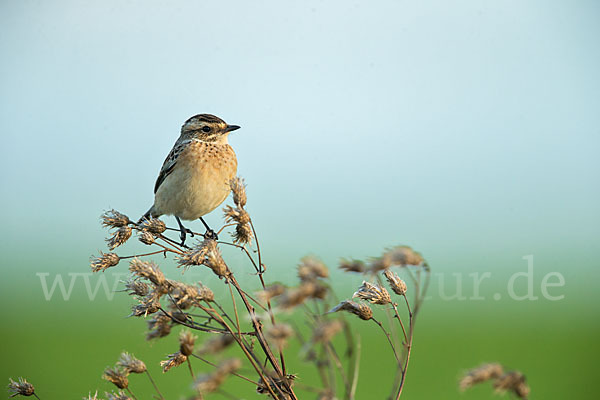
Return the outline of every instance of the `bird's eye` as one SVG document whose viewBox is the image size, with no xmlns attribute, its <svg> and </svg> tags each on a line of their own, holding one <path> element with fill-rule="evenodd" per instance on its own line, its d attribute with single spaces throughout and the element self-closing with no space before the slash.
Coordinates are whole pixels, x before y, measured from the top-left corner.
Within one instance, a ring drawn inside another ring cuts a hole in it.
<svg viewBox="0 0 600 400">
<path fill-rule="evenodd" d="M 204 126 L 202 129 L 202 131 L 207 133 L 211 131 L 211 127 L 207 126 Z"/>
</svg>

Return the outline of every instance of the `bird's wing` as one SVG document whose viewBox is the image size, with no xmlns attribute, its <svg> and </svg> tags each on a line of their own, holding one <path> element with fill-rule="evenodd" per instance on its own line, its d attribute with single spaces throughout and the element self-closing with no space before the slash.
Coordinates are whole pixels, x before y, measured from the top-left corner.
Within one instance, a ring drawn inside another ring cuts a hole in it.
<svg viewBox="0 0 600 400">
<path fill-rule="evenodd" d="M 180 154 L 187 146 L 191 141 L 187 140 L 176 144 L 166 158 L 162 166 L 158 177 L 155 184 L 154 191 L 155 195 L 158 190 L 160 186 L 175 167 Z"/>
</svg>

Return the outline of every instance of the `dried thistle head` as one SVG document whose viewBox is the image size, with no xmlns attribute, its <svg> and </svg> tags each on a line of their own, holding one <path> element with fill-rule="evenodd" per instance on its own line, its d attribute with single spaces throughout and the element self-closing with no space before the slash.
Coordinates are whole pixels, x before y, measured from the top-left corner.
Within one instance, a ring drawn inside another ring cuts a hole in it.
<svg viewBox="0 0 600 400">
<path fill-rule="evenodd" d="M 253 231 L 250 225 L 251 220 L 249 215 L 246 210 L 240 207 L 234 208 L 228 205 L 223 210 L 225 214 L 225 219 L 227 223 L 235 222 L 237 224 L 235 232 L 233 235 L 234 243 L 240 244 L 242 245 L 251 243 L 253 236 Z"/>
<path fill-rule="evenodd" d="M 251 227 L 249 223 L 242 224 L 237 224 L 236 227 L 235 232 L 233 235 L 233 239 L 234 243 L 242 245 L 249 244 L 252 242 L 253 236 L 253 232 Z"/>
<path fill-rule="evenodd" d="M 139 300 L 139 304 L 132 306 L 132 314 L 129 316 L 141 316 L 145 317 L 150 314 L 153 314 L 159 311 L 161 307 L 161 305 L 157 297 L 152 293 L 151 293 L 146 296 L 140 299 Z"/>
<path fill-rule="evenodd" d="M 393 292 L 401 296 L 405 295 L 407 291 L 407 285 L 403 280 L 399 278 L 399 276 L 388 269 L 384 271 L 384 275 L 386 278 Z"/>
<path fill-rule="evenodd" d="M 164 275 L 160 269 L 155 263 L 147 261 L 143 261 L 136 257 L 130 261 L 129 271 L 138 277 L 148 280 L 157 286 L 164 286 L 166 283 L 166 279 Z"/>
<path fill-rule="evenodd" d="M 125 282 L 125 289 L 129 295 L 135 296 L 144 297 L 148 295 L 150 291 L 149 285 L 143 282 L 138 279 L 130 279 Z"/>
<path fill-rule="evenodd" d="M 373 304 L 384 305 L 391 303 L 391 298 L 389 294 L 386 289 L 377 285 L 369 283 L 370 282 L 363 281 L 362 285 L 359 287 L 358 291 L 354 293 L 353 297 L 358 297 L 369 302 Z"/>
<path fill-rule="evenodd" d="M 239 359 L 231 359 L 223 361 L 219 364 L 214 372 L 209 374 L 200 375 L 194 383 L 194 386 L 197 391 L 201 393 L 208 393 L 216 391 L 224 382 L 227 376 L 239 369 L 243 365 Z"/>
<path fill-rule="evenodd" d="M 315 257 L 307 256 L 302 258 L 300 263 L 298 267 L 298 276 L 301 281 L 312 281 L 318 278 L 325 278 L 329 277 L 329 272 L 327 268 L 323 262 Z"/>
<path fill-rule="evenodd" d="M 184 355 L 180 352 L 176 352 L 178 353 L 170 354 L 168 359 L 160 362 L 160 365 L 163 370 L 163 374 L 164 373 L 168 371 L 172 368 L 176 367 L 182 364 L 187 360 L 187 356 Z"/>
<path fill-rule="evenodd" d="M 106 397 L 107 395 L 107 400 L 132 400 L 129 396 L 122 391 L 117 391 L 119 392 L 110 392 L 112 393 L 105 392 Z"/>
<path fill-rule="evenodd" d="M 285 310 L 289 310 L 298 306 L 302 304 L 314 294 L 316 290 L 317 286 L 314 282 L 307 281 L 303 283 L 299 286 L 295 288 L 289 288 L 285 289 L 283 293 L 278 298 L 278 304 L 281 309 Z"/>
<path fill-rule="evenodd" d="M 368 305 L 354 302 L 349 300 L 345 300 L 340 303 L 329 311 L 329 313 L 341 311 L 345 311 L 357 315 L 360 319 L 365 320 L 369 320 L 373 318 L 373 313 L 371 309 Z"/>
<path fill-rule="evenodd" d="M 19 376 L 18 381 L 15 381 L 11 378 L 9 378 L 9 383 L 7 389 L 9 394 L 11 398 L 19 395 L 24 396 L 30 396 L 34 395 L 35 390 L 34 386 L 25 379 Z"/>
<path fill-rule="evenodd" d="M 88 395 L 88 396 L 82 399 L 85 400 L 101 400 L 98 398 L 98 394 L 97 390 L 93 396 L 90 391 Z"/>
<path fill-rule="evenodd" d="M 503 368 L 500 364 L 496 363 L 488 363 L 480 366 L 474 369 L 468 371 L 461 379 L 459 383 L 460 389 L 464 391 L 465 389 L 469 388 L 478 383 L 480 383 L 491 379 L 495 379 L 499 377 L 503 374 Z"/>
<path fill-rule="evenodd" d="M 129 384 L 126 371 L 115 368 L 105 368 L 102 378 L 112 383 L 120 389 L 126 389 Z"/>
<path fill-rule="evenodd" d="M 339 268 L 345 271 L 346 272 L 351 272 L 364 273 L 366 269 L 365 264 L 363 261 L 358 260 L 354 260 L 342 259 L 340 262 Z"/>
<path fill-rule="evenodd" d="M 125 215 L 113 209 L 107 211 L 101 215 L 102 223 L 104 227 L 114 228 L 118 228 L 126 226 L 131 222 L 129 218 Z"/>
<path fill-rule="evenodd" d="M 125 243 L 132 235 L 132 228 L 128 226 L 124 226 L 119 228 L 108 238 L 106 240 L 108 246 L 111 251 Z"/>
<path fill-rule="evenodd" d="M 195 341 L 197 337 L 192 334 L 189 330 L 183 330 L 180 334 L 179 339 L 180 347 L 180 351 L 183 355 L 188 356 L 193 353 Z"/>
<path fill-rule="evenodd" d="M 312 342 L 315 343 L 324 343 L 328 342 L 338 333 L 344 328 L 343 323 L 337 319 L 333 319 L 335 320 L 325 321 L 318 324 L 313 331 Z"/>
<path fill-rule="evenodd" d="M 119 359 L 117 365 L 121 367 L 128 373 L 134 373 L 138 374 L 146 372 L 147 369 L 145 363 L 134 356 L 126 352 L 122 352 Z"/>
<path fill-rule="evenodd" d="M 526 378 L 521 372 L 517 371 L 509 371 L 496 379 L 494 383 L 494 387 L 496 390 L 496 392 L 504 392 L 508 391 L 512 392 L 519 398 L 523 399 L 527 399 L 530 393 L 530 389 L 526 382 Z"/>
<path fill-rule="evenodd" d="M 287 340 L 294 335 L 293 328 L 289 325 L 284 323 L 278 323 L 269 327 L 266 331 L 267 337 L 271 339 L 279 348 L 284 348 L 287 344 Z"/>
<path fill-rule="evenodd" d="M 246 205 L 247 199 L 246 190 L 246 186 L 243 178 L 239 177 L 231 178 L 230 185 L 233 196 L 233 201 L 238 207 L 242 208 Z"/>
<path fill-rule="evenodd" d="M 213 336 L 204 342 L 198 351 L 199 354 L 215 354 L 220 352 L 235 342 L 234 337 L 230 334 L 220 334 Z"/>
<path fill-rule="evenodd" d="M 101 253 L 100 257 L 96 257 L 91 260 L 91 268 L 93 272 L 103 271 L 118 264 L 120 260 L 120 258 L 117 254 L 113 253 Z"/>
<path fill-rule="evenodd" d="M 216 248 L 217 244 L 215 240 L 209 239 L 205 239 L 197 244 L 191 249 L 186 251 L 176 259 L 179 266 L 183 266 L 202 265 L 205 261 L 208 253 Z"/>
<path fill-rule="evenodd" d="M 148 321 L 148 328 L 149 330 L 146 335 L 146 340 L 150 340 L 167 336 L 171 332 L 172 324 L 172 320 L 166 315 L 162 313 L 155 315 L 152 319 Z"/>
<path fill-rule="evenodd" d="M 156 240 L 154 235 L 147 231 L 139 231 L 138 234 L 138 238 L 140 242 L 147 245 L 151 245 L 155 243 L 155 239 Z"/>
<path fill-rule="evenodd" d="M 162 234 L 166 229 L 166 226 L 164 222 L 157 218 L 152 218 L 151 216 L 151 218 L 143 220 L 140 226 L 140 229 L 147 231 L 153 234 L 158 235 Z"/>
<path fill-rule="evenodd" d="M 230 274 L 228 267 L 223 259 L 219 248 L 215 246 L 208 252 L 204 265 L 210 268 L 219 278 L 223 278 L 227 279 Z"/>
<path fill-rule="evenodd" d="M 386 252 L 390 258 L 393 265 L 405 266 L 410 265 L 417 266 L 423 264 L 424 260 L 420 253 L 414 251 L 411 247 L 407 246 L 397 246 L 390 249 Z"/>
<path fill-rule="evenodd" d="M 284 285 L 280 284 L 273 284 L 268 286 L 263 290 L 258 292 L 256 296 L 265 302 L 269 301 L 274 297 L 278 296 L 284 293 L 286 289 Z"/>
</svg>

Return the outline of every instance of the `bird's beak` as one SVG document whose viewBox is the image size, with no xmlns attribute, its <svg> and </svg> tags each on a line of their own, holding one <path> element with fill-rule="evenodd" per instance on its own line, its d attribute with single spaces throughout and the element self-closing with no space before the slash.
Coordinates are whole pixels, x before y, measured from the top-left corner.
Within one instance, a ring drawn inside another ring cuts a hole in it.
<svg viewBox="0 0 600 400">
<path fill-rule="evenodd" d="M 233 125 L 227 125 L 225 129 L 225 132 L 230 132 L 234 131 L 241 128 L 239 127 L 241 126 Z"/>
</svg>

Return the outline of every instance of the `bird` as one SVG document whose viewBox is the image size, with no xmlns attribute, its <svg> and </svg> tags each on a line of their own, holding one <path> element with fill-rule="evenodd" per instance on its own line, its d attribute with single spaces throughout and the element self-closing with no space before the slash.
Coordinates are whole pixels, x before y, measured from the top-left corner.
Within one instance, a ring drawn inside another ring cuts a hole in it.
<svg viewBox="0 0 600 400">
<path fill-rule="evenodd" d="M 154 203 L 141 219 L 156 218 L 162 215 L 173 215 L 177 221 L 180 231 L 181 246 L 185 245 L 186 233 L 193 235 L 192 231 L 184 227 L 181 220 L 193 220 L 200 219 L 206 229 L 205 238 L 219 240 L 216 234 L 201 217 L 211 212 L 224 202 L 230 191 L 230 182 L 237 174 L 237 160 L 235 152 L 228 142 L 228 135 L 241 127 L 237 125 L 230 125 L 217 116 L 209 114 L 199 114 L 191 117 L 182 125 L 180 135 L 162 166 L 154 187 Z"/>
</svg>

